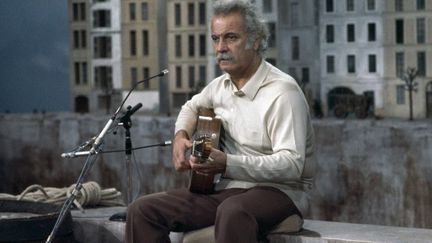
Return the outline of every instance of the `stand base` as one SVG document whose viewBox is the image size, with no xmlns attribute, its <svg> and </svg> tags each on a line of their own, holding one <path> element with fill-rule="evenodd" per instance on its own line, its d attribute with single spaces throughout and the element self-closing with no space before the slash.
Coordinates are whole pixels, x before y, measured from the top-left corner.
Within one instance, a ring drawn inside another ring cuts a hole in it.
<svg viewBox="0 0 432 243">
<path fill-rule="evenodd" d="M 109 219 L 110 221 L 114 221 L 125 222 L 126 220 L 127 212 L 125 211 L 123 212 L 121 212 L 113 214 Z"/>
</svg>

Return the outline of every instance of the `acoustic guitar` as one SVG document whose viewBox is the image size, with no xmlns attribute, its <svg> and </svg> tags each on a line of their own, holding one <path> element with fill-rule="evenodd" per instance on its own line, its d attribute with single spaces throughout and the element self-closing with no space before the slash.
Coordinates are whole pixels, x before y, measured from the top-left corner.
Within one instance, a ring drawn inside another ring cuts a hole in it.
<svg viewBox="0 0 432 243">
<path fill-rule="evenodd" d="M 211 148 L 215 148 L 219 149 L 219 144 L 221 129 L 221 120 L 215 117 L 215 115 L 212 109 L 201 108 L 198 115 L 197 122 L 196 130 L 194 136 L 192 149 L 191 154 L 199 158 L 199 161 L 203 163 L 207 161 L 211 152 Z M 214 192 L 214 186 L 217 181 L 219 176 L 214 174 L 207 174 L 201 173 L 191 170 L 190 174 L 189 187 L 189 191 L 196 193 L 208 194 Z"/>
</svg>

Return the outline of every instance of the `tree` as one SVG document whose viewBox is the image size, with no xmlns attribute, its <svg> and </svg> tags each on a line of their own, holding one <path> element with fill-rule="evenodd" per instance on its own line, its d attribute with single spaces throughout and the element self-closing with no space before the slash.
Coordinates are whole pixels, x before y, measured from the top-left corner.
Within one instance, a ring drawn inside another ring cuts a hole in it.
<svg viewBox="0 0 432 243">
<path fill-rule="evenodd" d="M 412 121 L 413 119 L 413 104 L 412 95 L 413 91 L 417 92 L 417 87 L 418 83 L 414 81 L 417 75 L 417 69 L 408 67 L 402 78 L 405 83 L 406 87 L 405 85 L 406 90 L 408 90 L 409 98 L 409 108 L 410 116 L 409 120 Z"/>
</svg>

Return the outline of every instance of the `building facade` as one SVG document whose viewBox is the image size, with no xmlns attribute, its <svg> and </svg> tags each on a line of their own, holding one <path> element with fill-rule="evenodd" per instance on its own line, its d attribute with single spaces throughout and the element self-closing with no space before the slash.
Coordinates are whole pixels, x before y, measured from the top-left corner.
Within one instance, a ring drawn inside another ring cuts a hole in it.
<svg viewBox="0 0 432 243">
<path fill-rule="evenodd" d="M 410 112 L 410 93 L 407 89 L 406 84 L 403 80 L 407 73 L 407 69 L 412 68 L 416 70 L 417 74 L 414 81 L 414 89 L 412 93 L 412 113 L 414 118 L 432 118 L 432 9 L 432 0 L 393 0 L 391 1 L 384 1 L 385 11 L 383 14 L 385 33 L 385 37 L 383 41 L 385 66 L 384 70 L 385 86 L 383 94 L 385 111 L 382 116 L 403 117 L 408 117 Z"/>
<path fill-rule="evenodd" d="M 432 36 L 432 0 L 286 0 L 252 0 L 268 23 L 270 32 L 269 45 L 266 60 L 295 78 L 302 87 L 311 106 L 320 108 L 325 115 L 332 116 L 338 111 L 340 102 L 349 102 L 344 97 L 359 97 L 367 101 L 368 109 L 359 115 L 373 115 L 379 117 L 397 117 L 406 118 L 412 112 L 415 118 L 432 117 Z M 143 110 L 168 114 L 177 112 L 182 104 L 200 90 L 203 86 L 221 73 L 215 61 L 210 34 L 209 24 L 212 13 L 211 1 L 201 0 L 69 0 L 71 62 L 70 67 L 71 101 L 76 112 L 112 112 L 132 87 L 139 83 L 126 104 L 134 105 L 139 102 L 144 104 Z M 416 71 L 412 93 L 408 91 L 404 77 L 409 67 Z M 169 76 L 148 81 L 144 80 L 166 68 L 170 71 Z M 357 107 L 353 106 L 352 112 L 357 114 Z"/>
<path fill-rule="evenodd" d="M 313 106 L 315 102 L 319 102 L 320 82 L 320 63 L 319 16 L 318 8 L 320 2 L 316 0 L 305 0 L 301 1 L 295 0 L 278 0 L 278 17 L 277 28 L 278 58 L 277 67 L 293 76 L 301 86 L 308 100 L 309 105 Z"/>
<path fill-rule="evenodd" d="M 379 117 L 397 117 L 404 118 L 408 117 L 410 107 L 409 92 L 403 78 L 408 68 L 413 68 L 418 71 L 415 79 L 417 92 L 412 93 L 412 104 L 414 117 L 419 118 L 431 117 L 430 107 L 431 107 L 430 85 L 428 80 L 432 80 L 431 71 L 427 64 L 432 61 L 431 22 L 431 9 L 432 1 L 424 0 L 411 1 L 407 0 L 393 0 L 389 1 L 379 0 L 356 1 L 352 0 L 325 0 L 320 7 L 320 28 L 321 98 L 324 110 L 329 115 L 333 115 L 337 110 L 339 99 L 353 94 L 367 97 L 371 104 L 369 114 Z"/>
<path fill-rule="evenodd" d="M 70 68 L 71 102 L 75 112 L 99 112 L 112 113 L 118 106 L 132 87 L 136 86 L 135 90 L 128 99 L 125 106 L 143 103 L 143 109 L 150 111 L 159 110 L 159 94 L 160 80 L 152 80 L 140 82 L 154 74 L 159 73 L 164 64 L 163 58 L 166 54 L 166 50 L 160 40 L 165 37 L 159 34 L 165 30 L 165 22 L 158 21 L 159 15 L 164 13 L 164 6 L 163 1 L 155 1 L 133 0 L 129 1 L 113 0 L 69 0 L 70 32 L 70 51 L 71 55 Z"/>
<path fill-rule="evenodd" d="M 208 26 L 207 1 L 203 0 L 167 0 L 167 38 L 168 60 L 168 67 L 171 72 L 169 78 L 170 106 L 175 112 L 203 86 L 207 83 L 207 76 L 208 38 L 207 30 Z"/>
</svg>

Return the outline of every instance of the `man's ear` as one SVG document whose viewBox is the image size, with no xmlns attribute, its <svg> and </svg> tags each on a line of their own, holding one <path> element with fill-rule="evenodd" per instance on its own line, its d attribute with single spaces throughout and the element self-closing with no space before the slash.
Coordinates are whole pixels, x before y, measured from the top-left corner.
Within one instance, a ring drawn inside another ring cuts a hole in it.
<svg viewBox="0 0 432 243">
<path fill-rule="evenodd" d="M 254 42 L 254 43 L 253 47 L 255 51 L 259 51 L 258 50 L 260 46 L 261 38 L 256 38 Z"/>
</svg>

